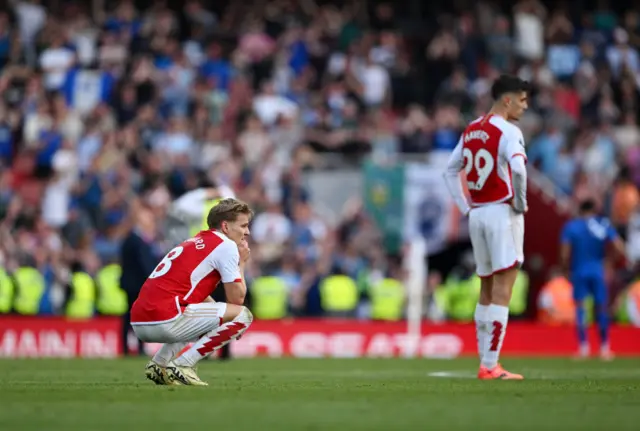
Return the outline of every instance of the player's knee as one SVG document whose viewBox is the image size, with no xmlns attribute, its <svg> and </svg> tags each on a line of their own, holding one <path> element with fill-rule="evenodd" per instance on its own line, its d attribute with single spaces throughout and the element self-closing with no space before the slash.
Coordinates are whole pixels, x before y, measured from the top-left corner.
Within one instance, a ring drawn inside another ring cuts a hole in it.
<svg viewBox="0 0 640 431">
<path fill-rule="evenodd" d="M 223 317 L 223 321 L 224 323 L 232 321 L 237 318 L 245 307 L 243 306 L 232 304 L 227 304 L 225 312 Z"/>
<path fill-rule="evenodd" d="M 231 321 L 238 321 L 250 325 L 253 320 L 253 315 L 247 307 L 233 304 L 227 304 L 227 308 L 224 315 L 223 320 L 225 323 Z"/>
<path fill-rule="evenodd" d="M 246 307 L 243 306 L 243 309 L 239 317 L 243 320 L 240 320 L 248 325 L 250 325 L 253 321 L 253 315 L 251 311 Z"/>
</svg>

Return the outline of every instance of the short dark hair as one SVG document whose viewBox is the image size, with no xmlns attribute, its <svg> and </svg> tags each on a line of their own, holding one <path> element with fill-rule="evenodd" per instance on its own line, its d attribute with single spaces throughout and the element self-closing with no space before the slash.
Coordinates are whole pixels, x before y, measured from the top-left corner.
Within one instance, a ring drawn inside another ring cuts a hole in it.
<svg viewBox="0 0 640 431">
<path fill-rule="evenodd" d="M 596 208 L 596 201 L 590 198 L 588 198 L 580 202 L 579 209 L 580 214 L 584 214 L 593 212 Z"/>
<path fill-rule="evenodd" d="M 519 77 L 511 75 L 501 75 L 493 84 L 491 90 L 491 95 L 494 100 L 498 100 L 502 96 L 508 93 L 528 92 L 531 90 L 531 86 L 529 82 L 521 79 Z"/>
<path fill-rule="evenodd" d="M 253 212 L 247 203 L 233 198 L 226 198 L 219 201 L 215 206 L 211 208 L 207 217 L 207 222 L 209 229 L 220 229 L 222 222 L 232 222 L 237 220 L 238 215 L 245 214 L 251 219 L 253 215 Z"/>
</svg>

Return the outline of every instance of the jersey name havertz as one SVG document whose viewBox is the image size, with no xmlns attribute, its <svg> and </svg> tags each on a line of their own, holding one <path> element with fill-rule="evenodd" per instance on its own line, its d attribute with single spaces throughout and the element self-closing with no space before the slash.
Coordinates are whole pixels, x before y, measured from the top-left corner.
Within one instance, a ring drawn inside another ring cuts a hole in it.
<svg viewBox="0 0 640 431">
<path fill-rule="evenodd" d="M 488 133 L 482 130 L 474 130 L 469 132 L 464 135 L 464 142 L 466 143 L 472 140 L 481 140 L 481 141 L 486 143 L 486 141 L 490 138 Z"/>
</svg>

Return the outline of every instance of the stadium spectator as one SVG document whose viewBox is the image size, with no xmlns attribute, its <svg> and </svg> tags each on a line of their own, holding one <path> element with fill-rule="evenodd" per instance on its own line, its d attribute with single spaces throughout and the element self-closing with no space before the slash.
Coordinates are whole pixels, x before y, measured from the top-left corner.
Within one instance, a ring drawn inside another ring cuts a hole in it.
<svg viewBox="0 0 640 431">
<path fill-rule="evenodd" d="M 146 279 L 155 269 L 161 256 L 158 252 L 154 243 L 156 239 L 156 229 L 154 217 L 151 211 L 140 208 L 136 208 L 134 226 L 122 244 L 120 260 L 122 268 L 121 287 L 127 294 L 129 304 L 133 303 Z M 128 343 L 130 327 L 130 316 L 128 311 L 123 317 L 123 351 L 126 356 L 130 351 Z M 138 340 L 138 354 L 143 354 L 143 343 Z"/>
</svg>

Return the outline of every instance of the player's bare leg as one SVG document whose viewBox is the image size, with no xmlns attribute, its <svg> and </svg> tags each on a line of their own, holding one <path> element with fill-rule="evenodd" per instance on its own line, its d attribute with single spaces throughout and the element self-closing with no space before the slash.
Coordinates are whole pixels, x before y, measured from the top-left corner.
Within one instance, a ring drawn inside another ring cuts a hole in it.
<svg viewBox="0 0 640 431">
<path fill-rule="evenodd" d="M 226 310 L 222 319 L 222 324 L 217 328 L 205 334 L 178 358 L 170 362 L 167 368 L 169 378 L 182 384 L 187 385 L 208 385 L 197 376 L 195 368 L 197 363 L 201 360 L 227 344 L 233 340 L 237 339 L 246 331 L 253 321 L 253 316 L 247 307 L 231 304 L 227 304 Z"/>
<path fill-rule="evenodd" d="M 179 353 L 188 343 L 184 342 L 179 342 L 177 343 L 167 343 L 163 344 L 153 357 L 151 361 L 145 366 L 145 374 L 148 379 L 159 385 L 168 385 L 177 384 L 170 380 L 167 374 L 166 368 L 172 359 L 178 355 Z"/>
<path fill-rule="evenodd" d="M 481 379 L 491 379 L 520 380 L 524 378 L 521 375 L 508 372 L 501 367 L 499 363 L 499 354 L 505 337 L 508 320 L 509 310 L 508 306 L 511 298 L 512 289 L 516 279 L 518 271 L 518 268 L 512 268 L 493 275 L 492 298 L 488 311 L 489 330 L 491 334 L 484 352 L 478 377 Z"/>
<path fill-rule="evenodd" d="M 493 280 L 492 276 L 481 278 L 481 287 L 479 300 L 475 310 L 474 317 L 476 331 L 478 350 L 478 354 L 481 362 L 486 348 L 490 332 L 488 329 L 489 321 L 488 316 L 488 312 L 492 299 L 492 292 Z"/>
</svg>

